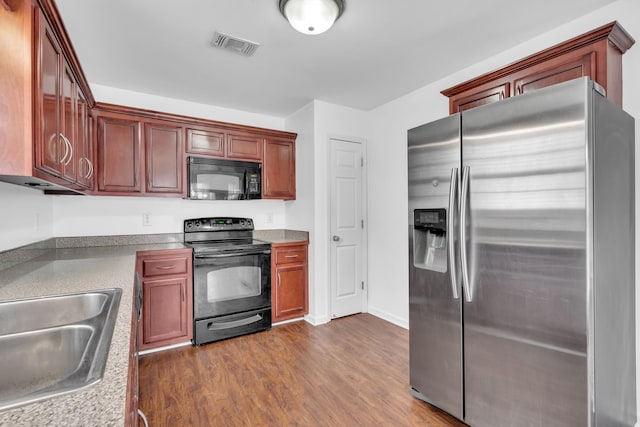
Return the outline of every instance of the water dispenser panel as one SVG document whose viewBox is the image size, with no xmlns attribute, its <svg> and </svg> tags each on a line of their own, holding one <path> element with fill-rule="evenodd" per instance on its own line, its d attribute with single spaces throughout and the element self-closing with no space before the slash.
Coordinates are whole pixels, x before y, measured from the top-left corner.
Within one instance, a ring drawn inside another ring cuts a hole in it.
<svg viewBox="0 0 640 427">
<path fill-rule="evenodd" d="M 414 266 L 417 268 L 435 271 L 445 273 L 447 270 L 447 242 L 446 209 L 415 209 L 414 214 L 413 237 L 413 244 Z"/>
<path fill-rule="evenodd" d="M 446 234 L 446 209 L 416 209 L 414 212 L 414 228 L 429 230 L 436 234 Z"/>
</svg>

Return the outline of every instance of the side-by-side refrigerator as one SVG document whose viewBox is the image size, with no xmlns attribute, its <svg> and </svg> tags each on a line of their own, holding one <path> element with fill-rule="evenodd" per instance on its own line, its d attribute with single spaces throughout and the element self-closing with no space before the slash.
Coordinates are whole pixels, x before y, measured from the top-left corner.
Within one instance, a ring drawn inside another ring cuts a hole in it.
<svg viewBox="0 0 640 427">
<path fill-rule="evenodd" d="M 408 134 L 409 281 L 410 382 L 413 395 L 440 408 L 472 426 L 633 426 L 636 419 L 635 369 L 634 216 L 634 119 L 602 96 L 603 89 L 585 77 L 463 112 L 411 129 Z"/>
</svg>

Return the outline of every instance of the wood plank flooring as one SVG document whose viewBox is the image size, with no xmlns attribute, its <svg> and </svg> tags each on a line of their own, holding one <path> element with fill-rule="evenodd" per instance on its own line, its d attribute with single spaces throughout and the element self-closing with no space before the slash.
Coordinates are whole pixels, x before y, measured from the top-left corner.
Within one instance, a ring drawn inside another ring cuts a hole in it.
<svg viewBox="0 0 640 427">
<path fill-rule="evenodd" d="M 185 347 L 142 356 L 140 362 L 140 406 L 148 418 L 150 426 L 423 426 L 464 426 L 449 415 L 411 396 L 409 386 L 409 345 L 408 331 L 369 314 L 359 314 L 314 327 L 303 321 L 277 326 L 268 331 L 196 347 Z"/>
</svg>

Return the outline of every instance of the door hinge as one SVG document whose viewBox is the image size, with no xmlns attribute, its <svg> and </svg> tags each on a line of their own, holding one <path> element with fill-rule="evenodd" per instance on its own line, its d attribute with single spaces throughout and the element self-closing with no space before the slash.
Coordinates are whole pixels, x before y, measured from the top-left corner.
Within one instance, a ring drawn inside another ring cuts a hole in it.
<svg viewBox="0 0 640 427">
<path fill-rule="evenodd" d="M 361 219 L 361 228 L 364 229 L 364 219 Z"/>
<path fill-rule="evenodd" d="M 365 166 L 364 165 L 364 159 L 365 158 L 361 157 L 361 167 Z"/>
<path fill-rule="evenodd" d="M 364 281 L 362 281 L 361 284 L 361 289 L 364 290 Z"/>
</svg>

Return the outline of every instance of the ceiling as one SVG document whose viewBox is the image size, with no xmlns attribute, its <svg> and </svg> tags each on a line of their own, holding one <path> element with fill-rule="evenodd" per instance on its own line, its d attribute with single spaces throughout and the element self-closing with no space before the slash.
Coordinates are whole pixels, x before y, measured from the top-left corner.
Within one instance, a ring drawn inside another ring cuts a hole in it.
<svg viewBox="0 0 640 427">
<path fill-rule="evenodd" d="M 615 0 L 538 0 L 534 2 L 521 0 L 455 0 L 437 1 L 415 0 L 346 0 L 345 12 L 331 29 L 322 35 L 308 36 L 296 32 L 280 14 L 277 0 L 56 0 L 57 4 L 86 76 L 90 83 L 263 114 L 285 117 L 315 99 L 364 110 L 369 110 L 592 11 Z M 211 47 L 214 31 L 257 42 L 260 46 L 251 58 Z"/>
</svg>

